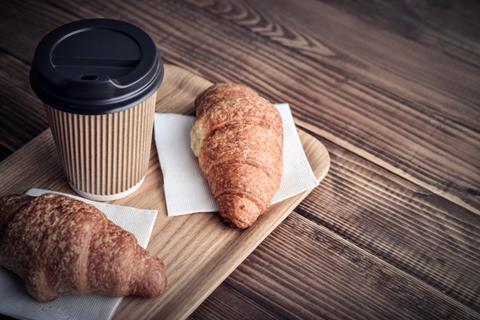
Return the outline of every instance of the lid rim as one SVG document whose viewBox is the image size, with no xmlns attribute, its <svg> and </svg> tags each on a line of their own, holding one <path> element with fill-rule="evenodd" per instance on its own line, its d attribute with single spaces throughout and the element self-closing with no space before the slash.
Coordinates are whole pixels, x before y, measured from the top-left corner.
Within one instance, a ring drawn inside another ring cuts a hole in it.
<svg viewBox="0 0 480 320">
<path fill-rule="evenodd" d="M 100 100 L 94 101 L 89 105 L 88 103 L 82 104 L 77 104 L 63 100 L 58 97 L 52 97 L 52 95 L 47 93 L 31 83 L 32 90 L 43 103 L 57 110 L 73 114 L 88 115 L 101 115 L 119 112 L 132 108 L 146 100 L 160 87 L 164 77 L 164 71 L 163 64 L 161 64 L 160 72 L 158 77 L 149 83 L 148 88 L 141 91 L 141 93 L 117 103 L 106 104 L 102 105 Z M 58 102 L 64 102 L 59 104 Z"/>
</svg>

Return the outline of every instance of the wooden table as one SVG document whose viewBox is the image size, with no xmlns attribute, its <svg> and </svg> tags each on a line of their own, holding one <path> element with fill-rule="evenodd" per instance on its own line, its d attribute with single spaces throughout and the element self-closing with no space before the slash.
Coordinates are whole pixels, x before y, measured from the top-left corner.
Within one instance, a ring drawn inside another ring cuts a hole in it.
<svg viewBox="0 0 480 320">
<path fill-rule="evenodd" d="M 0 9 L 0 156 L 5 158 L 47 128 L 43 108 L 29 87 L 28 73 L 36 43 L 50 30 L 69 21 L 90 17 L 107 17 L 130 21 L 146 29 L 155 40 L 165 60 L 202 75 L 213 81 L 236 81 L 251 85 L 272 101 L 289 101 L 301 127 L 313 134 L 328 147 L 332 160 L 331 171 L 324 181 L 192 315 L 192 319 L 236 319 L 323 318 L 327 319 L 480 318 L 480 3 L 475 1 L 352 1 L 281 0 L 243 1 L 191 0 L 186 1 L 67 1 L 1 1 Z"/>
</svg>

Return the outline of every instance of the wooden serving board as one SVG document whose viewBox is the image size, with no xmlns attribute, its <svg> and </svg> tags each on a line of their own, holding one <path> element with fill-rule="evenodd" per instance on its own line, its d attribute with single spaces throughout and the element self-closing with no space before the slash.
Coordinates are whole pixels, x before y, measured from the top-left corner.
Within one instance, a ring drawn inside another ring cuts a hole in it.
<svg viewBox="0 0 480 320">
<path fill-rule="evenodd" d="M 127 198 L 113 202 L 118 204 L 147 209 L 158 209 L 159 213 L 148 248 L 149 251 L 163 258 L 167 266 L 168 288 L 163 296 L 153 299 L 145 299 L 132 297 L 124 298 L 113 319 L 182 319 L 187 317 L 261 242 L 310 192 L 305 192 L 275 205 L 257 221 L 253 227 L 244 231 L 233 229 L 223 224 L 216 214 L 202 213 L 177 217 L 167 217 L 163 188 L 163 179 L 155 148 L 152 143 L 152 151 L 149 167 L 145 181 L 140 190 Z M 9 157 L 0 163 L 0 196 L 12 193 L 22 193 L 33 187 L 42 188 L 74 194 L 67 183 L 58 159 L 50 130 L 46 130 L 41 134 Z M 168 113 L 191 113 L 193 109 L 193 100 L 202 91 L 211 85 L 209 81 L 175 66 L 167 65 L 165 77 L 157 99 L 156 111 Z M 305 132 L 298 130 L 307 156 L 315 174 L 319 180 L 323 179 L 329 169 L 330 159 L 326 148 L 317 140 Z"/>
</svg>

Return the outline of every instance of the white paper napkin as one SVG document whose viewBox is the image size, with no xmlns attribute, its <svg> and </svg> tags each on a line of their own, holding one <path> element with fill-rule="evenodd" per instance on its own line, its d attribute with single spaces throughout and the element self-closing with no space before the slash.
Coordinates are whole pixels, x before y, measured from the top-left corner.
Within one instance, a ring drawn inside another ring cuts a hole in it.
<svg viewBox="0 0 480 320">
<path fill-rule="evenodd" d="M 155 141 L 164 179 L 164 189 L 167 207 L 168 215 L 175 216 L 200 212 L 212 212 L 217 211 L 217 205 L 201 172 L 196 158 L 190 148 L 190 131 L 195 117 L 175 114 L 166 114 L 156 113 L 155 118 Z M 280 189 L 274 197 L 273 204 L 317 186 L 318 182 L 310 166 L 297 133 L 288 103 L 275 105 L 282 117 L 284 132 L 284 166 Z"/>
<path fill-rule="evenodd" d="M 23 281 L 12 273 L 0 267 L 0 313 L 17 318 L 24 319 L 47 320 L 74 320 L 111 319 L 122 298 L 96 295 L 80 296 L 62 296 L 50 302 L 38 302 L 29 296 L 24 287 Z M 129 231 L 134 235 L 141 246 L 146 248 L 149 241 L 157 214 L 157 210 L 146 210 L 95 202 L 67 194 L 63 194 L 92 204 L 102 211 L 111 220 L 116 224 Z M 30 189 L 26 194 L 37 196 L 50 191 L 39 189 Z"/>
</svg>

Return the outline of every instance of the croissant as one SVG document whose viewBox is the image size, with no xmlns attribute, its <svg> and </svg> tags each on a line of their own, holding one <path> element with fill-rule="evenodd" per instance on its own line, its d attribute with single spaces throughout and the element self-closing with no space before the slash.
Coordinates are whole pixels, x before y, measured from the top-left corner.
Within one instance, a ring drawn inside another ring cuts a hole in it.
<svg viewBox="0 0 480 320">
<path fill-rule="evenodd" d="M 12 271 L 24 280 L 28 293 L 34 298 L 40 301 L 52 300 L 63 294 L 100 294 L 116 296 L 136 295 L 146 297 L 152 297 L 160 294 L 166 287 L 165 269 L 161 260 L 151 255 L 139 245 L 132 234 L 114 224 L 99 210 L 93 206 L 71 198 L 52 194 L 45 194 L 38 197 L 23 195 L 11 195 L 0 198 L 0 265 Z"/>
<path fill-rule="evenodd" d="M 273 196 L 279 189 L 283 165 L 283 129 L 280 114 L 270 102 L 260 96 L 251 88 L 236 84 L 215 84 L 199 95 L 195 101 L 196 113 L 196 118 L 191 131 L 191 146 L 217 203 L 220 215 L 232 225 L 242 229 L 247 228 L 252 225 L 263 212 L 270 206 Z"/>
</svg>

